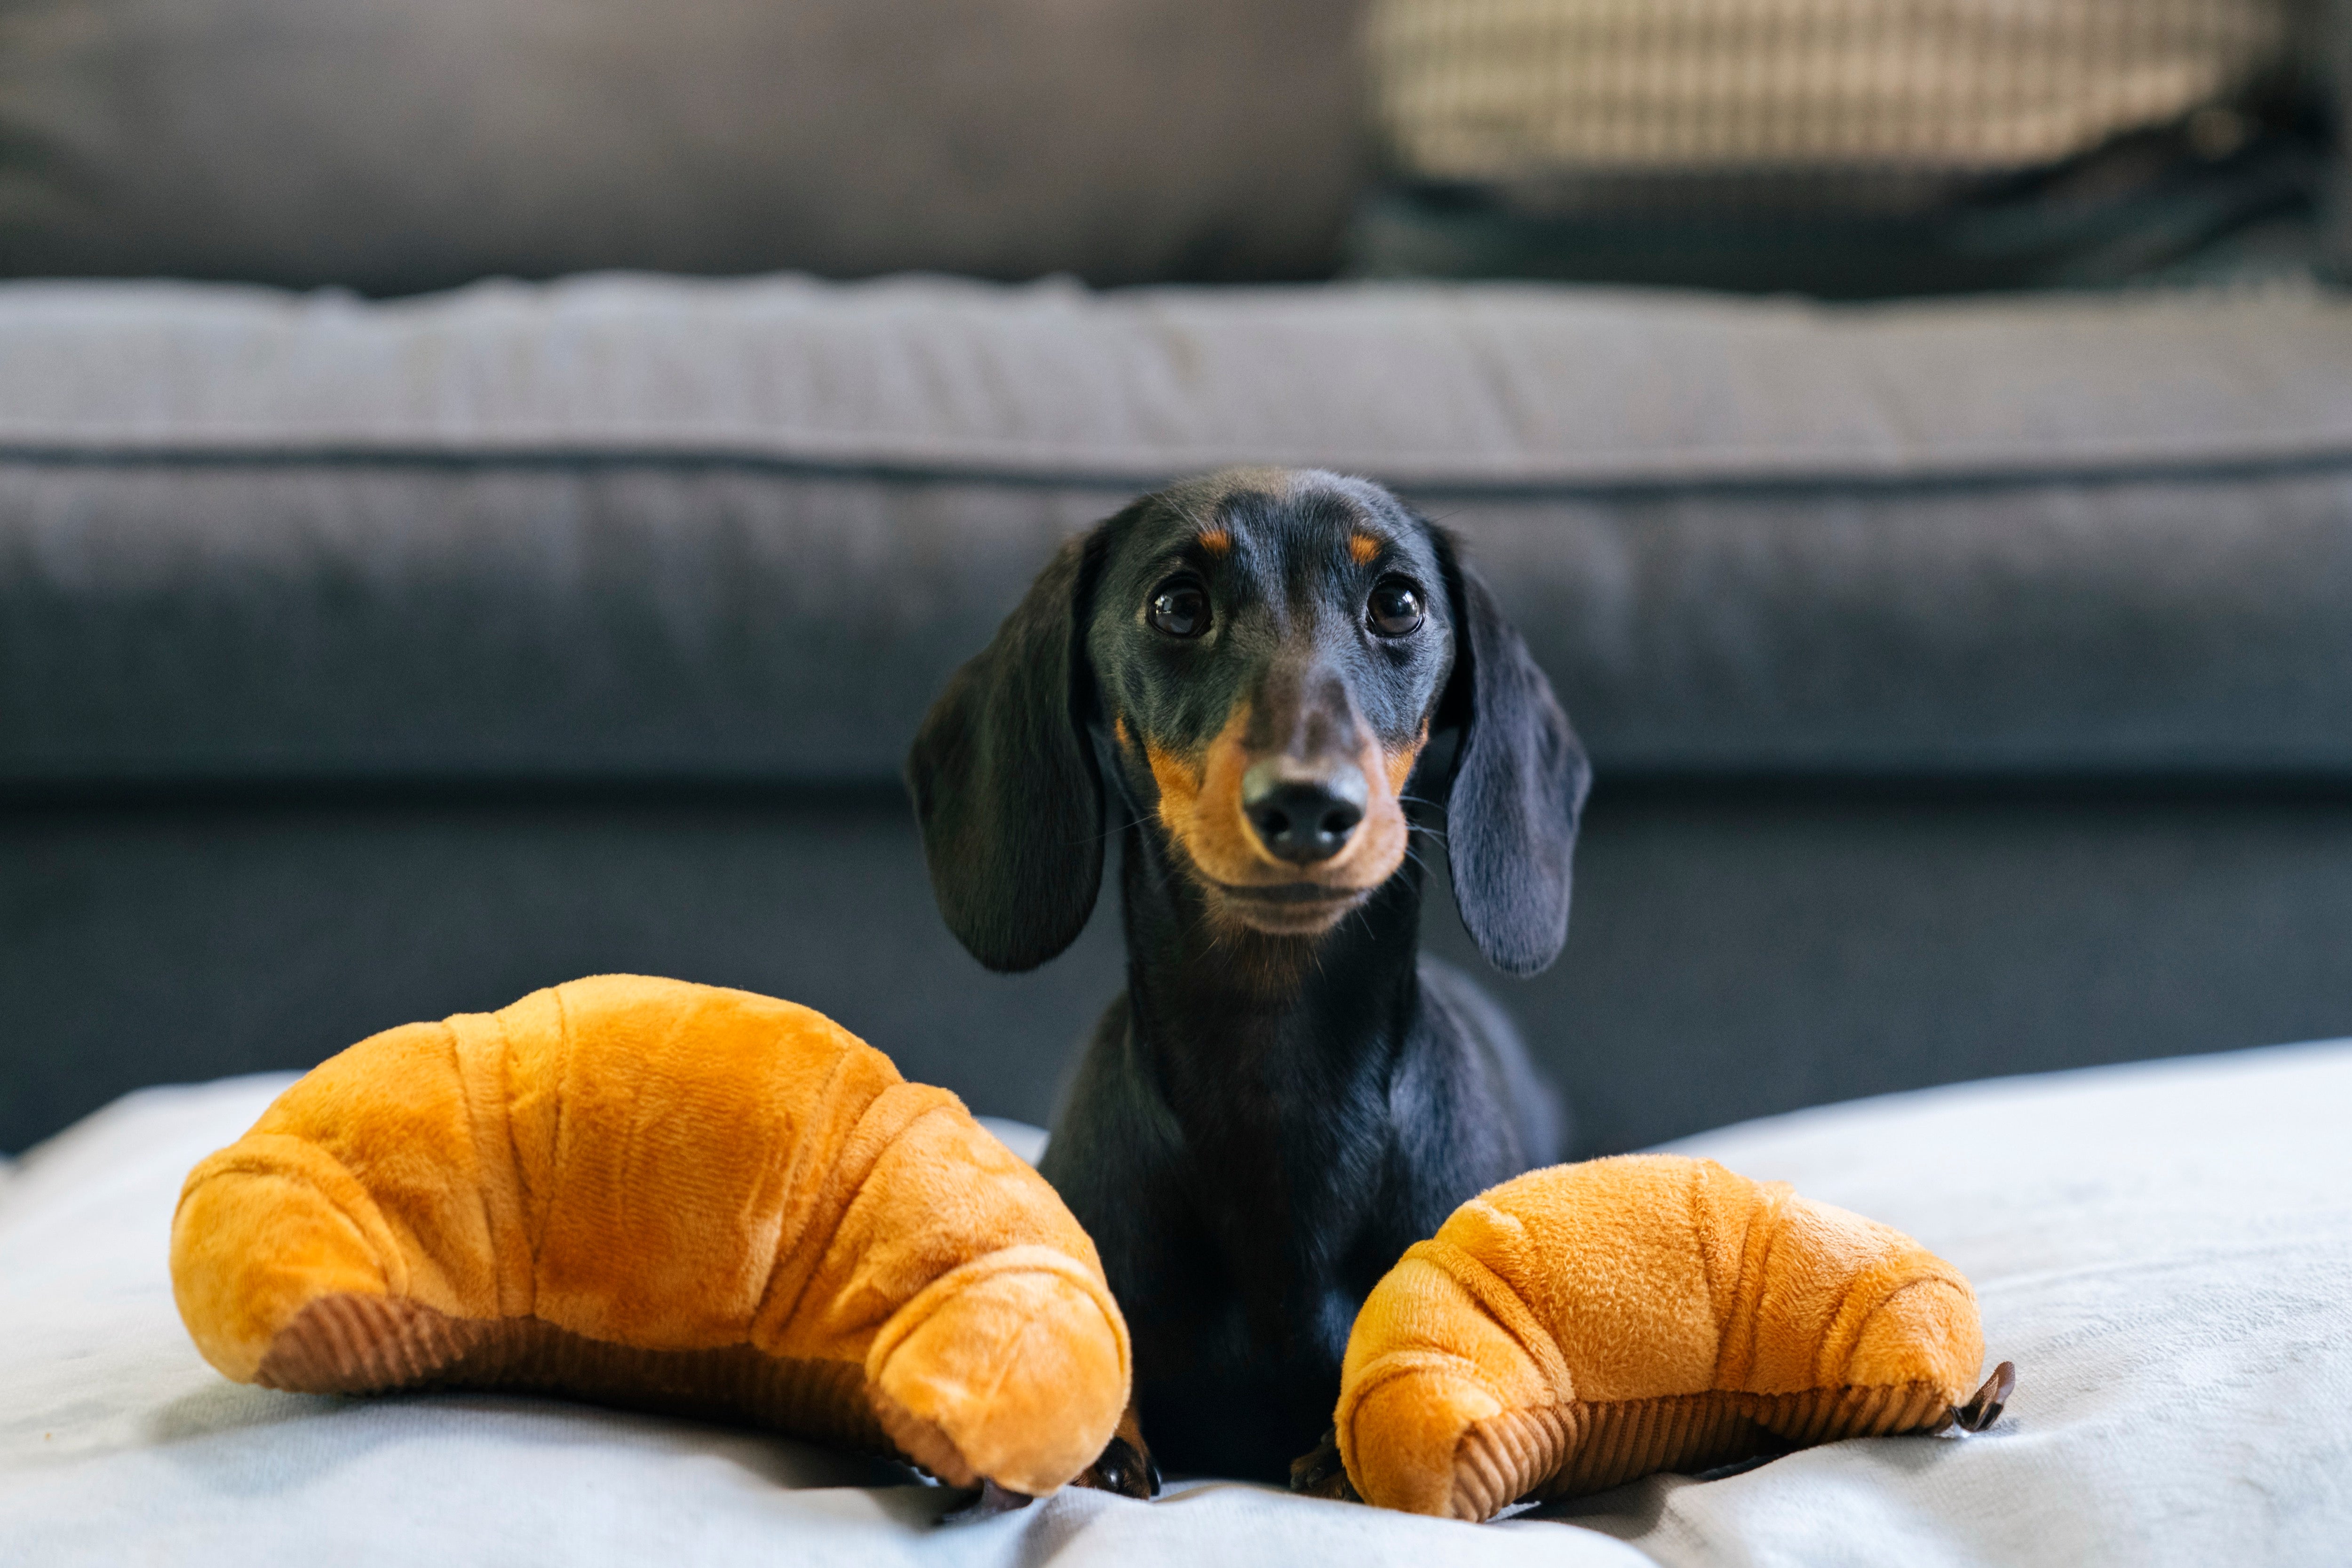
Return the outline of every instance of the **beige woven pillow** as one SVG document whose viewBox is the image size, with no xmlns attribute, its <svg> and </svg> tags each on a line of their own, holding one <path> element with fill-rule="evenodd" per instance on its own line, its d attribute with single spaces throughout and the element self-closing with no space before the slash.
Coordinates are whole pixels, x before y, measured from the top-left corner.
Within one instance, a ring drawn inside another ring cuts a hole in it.
<svg viewBox="0 0 2352 1568">
<path fill-rule="evenodd" d="M 1372 0 L 1367 26 L 1374 102 L 1392 153 L 1406 173 L 1428 178 L 1493 181 L 1567 174 L 1628 174 L 1888 166 L 1934 172 L 1988 171 L 2053 163 L 2130 130 L 2164 123 L 2225 99 L 2284 57 L 2293 0 Z"/>
</svg>

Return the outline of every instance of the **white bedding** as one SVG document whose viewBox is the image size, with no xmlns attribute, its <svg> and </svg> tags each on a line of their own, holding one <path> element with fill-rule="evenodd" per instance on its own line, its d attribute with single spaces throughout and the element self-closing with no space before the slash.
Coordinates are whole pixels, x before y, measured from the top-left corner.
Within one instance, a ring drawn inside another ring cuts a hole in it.
<svg viewBox="0 0 2352 1568">
<path fill-rule="evenodd" d="M 1076 1491 L 979 1526 L 933 1528 L 950 1495 L 930 1488 L 860 1486 L 877 1475 L 860 1463 L 760 1435 L 528 1399 L 450 1394 L 345 1403 L 229 1385 L 198 1360 L 173 1314 L 163 1262 L 170 1209 L 186 1167 L 243 1130 L 284 1079 L 247 1079 L 132 1095 L 27 1156 L 0 1188 L 0 1564 L 814 1564 L 1153 1563 L 1545 1564 L 2346 1563 L 2352 1552 L 2352 1043 L 1996 1082 L 1832 1108 L 1712 1133 L 1679 1146 L 1907 1228 L 1970 1273 L 1982 1298 L 1990 1352 L 2021 1369 L 2009 1415 L 1983 1436 L 1837 1444 L 1710 1484 L 1662 1477 L 1576 1505 L 1482 1528 L 1425 1521 L 1226 1483 L 1190 1486 L 1153 1505 Z"/>
</svg>

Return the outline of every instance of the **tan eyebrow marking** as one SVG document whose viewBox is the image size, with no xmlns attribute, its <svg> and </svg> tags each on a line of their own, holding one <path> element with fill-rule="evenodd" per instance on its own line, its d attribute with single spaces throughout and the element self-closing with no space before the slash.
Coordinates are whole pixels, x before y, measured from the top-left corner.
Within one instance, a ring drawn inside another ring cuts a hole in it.
<svg viewBox="0 0 2352 1568">
<path fill-rule="evenodd" d="M 1370 565 L 1378 556 L 1381 548 L 1381 542 L 1370 534 L 1361 531 L 1352 532 L 1348 542 L 1349 553 L 1359 565 Z"/>
<path fill-rule="evenodd" d="M 1202 531 L 1196 537 L 1196 541 L 1201 547 L 1211 554 L 1223 555 L 1230 552 L 1233 542 L 1231 532 L 1223 526 L 1214 526 Z"/>
<path fill-rule="evenodd" d="M 1132 739 L 1123 714 L 1115 716 L 1114 728 L 1116 737 L 1122 749 L 1132 749 Z"/>
</svg>

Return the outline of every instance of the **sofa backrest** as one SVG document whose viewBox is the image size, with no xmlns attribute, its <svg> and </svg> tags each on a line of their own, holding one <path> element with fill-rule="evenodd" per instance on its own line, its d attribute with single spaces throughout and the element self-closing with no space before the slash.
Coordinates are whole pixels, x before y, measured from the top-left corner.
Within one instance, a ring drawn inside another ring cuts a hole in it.
<svg viewBox="0 0 2352 1568">
<path fill-rule="evenodd" d="M 0 15 L 0 275 L 178 275 L 404 294 L 501 273 L 532 277 L 612 268 L 725 274 L 798 268 L 835 277 L 927 268 L 1010 279 L 1068 270 L 1096 282 L 1295 278 L 1328 271 L 1358 178 L 1352 0 L 14 0 Z"/>
</svg>

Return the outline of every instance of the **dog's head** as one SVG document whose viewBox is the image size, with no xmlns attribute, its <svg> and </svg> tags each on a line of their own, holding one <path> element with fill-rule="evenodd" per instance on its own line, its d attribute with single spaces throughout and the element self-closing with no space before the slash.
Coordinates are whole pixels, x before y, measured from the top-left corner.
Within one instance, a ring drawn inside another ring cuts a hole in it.
<svg viewBox="0 0 2352 1568">
<path fill-rule="evenodd" d="M 1230 470 L 1142 498 L 1057 554 L 985 651 L 958 671 L 923 724 L 907 765 L 934 887 L 951 930 L 989 967 L 1024 970 L 1058 954 L 1086 924 L 1101 879 L 1105 788 L 1155 828 L 1214 919 L 1273 935 L 1310 938 L 1328 931 L 1397 873 L 1408 852 L 1409 805 L 1442 806 L 1457 906 L 1480 949 L 1503 970 L 1533 973 L 1555 958 L 1565 938 L 1573 841 L 1591 773 L 1544 677 L 1448 537 L 1375 484 L 1324 472 Z"/>
</svg>

